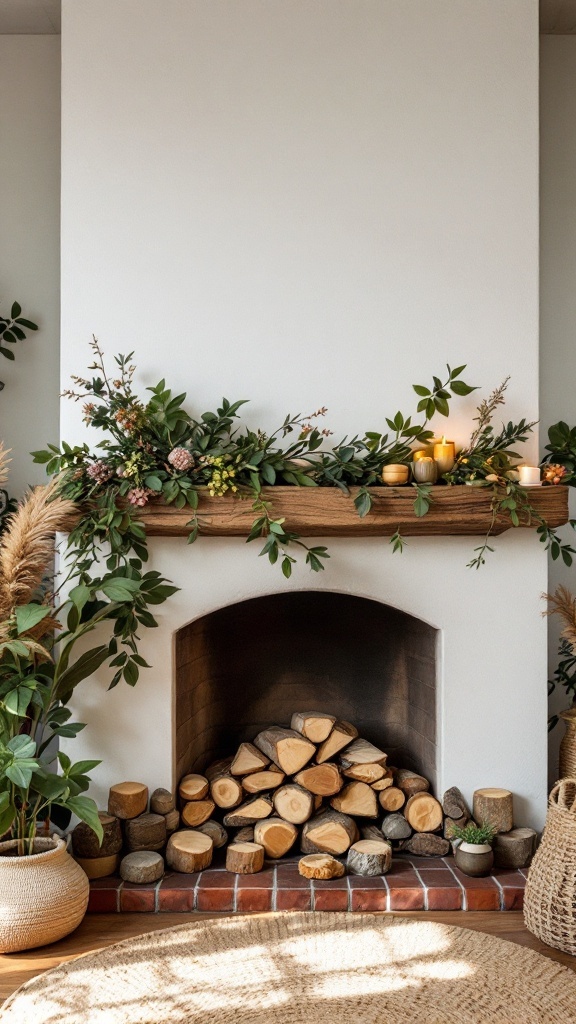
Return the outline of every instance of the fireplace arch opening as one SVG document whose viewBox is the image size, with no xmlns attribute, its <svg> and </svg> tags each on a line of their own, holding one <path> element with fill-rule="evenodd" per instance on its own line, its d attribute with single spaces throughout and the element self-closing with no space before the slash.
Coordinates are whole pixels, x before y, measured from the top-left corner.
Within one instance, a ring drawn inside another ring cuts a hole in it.
<svg viewBox="0 0 576 1024">
<path fill-rule="evenodd" d="M 436 691 L 438 630 L 407 613 L 374 600 L 348 594 L 320 591 L 295 591 L 254 598 L 218 609 L 183 626 L 175 633 L 174 742 L 174 781 L 188 772 L 201 771 L 213 760 L 233 753 L 241 741 L 252 741 L 258 732 L 272 724 L 289 725 L 293 711 L 326 711 L 354 724 L 361 735 L 389 753 L 388 763 L 416 770 L 435 783 L 437 750 Z"/>
</svg>

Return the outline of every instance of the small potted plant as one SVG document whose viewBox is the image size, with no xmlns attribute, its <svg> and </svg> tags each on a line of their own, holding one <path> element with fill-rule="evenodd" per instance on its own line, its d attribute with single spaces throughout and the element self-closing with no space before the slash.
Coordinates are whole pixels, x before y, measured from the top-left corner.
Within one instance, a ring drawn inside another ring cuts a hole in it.
<svg viewBox="0 0 576 1024">
<path fill-rule="evenodd" d="M 495 827 L 487 823 L 477 824 L 472 821 L 463 826 L 453 825 L 451 839 L 455 844 L 454 854 L 457 867 L 465 874 L 472 877 L 481 877 L 489 874 L 493 866 L 494 858 L 492 843 L 497 831 Z"/>
</svg>

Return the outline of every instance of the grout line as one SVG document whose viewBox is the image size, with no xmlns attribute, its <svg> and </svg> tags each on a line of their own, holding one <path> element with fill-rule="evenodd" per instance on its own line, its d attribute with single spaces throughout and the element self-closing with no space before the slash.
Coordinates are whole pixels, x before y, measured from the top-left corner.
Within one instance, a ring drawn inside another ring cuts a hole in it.
<svg viewBox="0 0 576 1024">
<path fill-rule="evenodd" d="M 448 869 L 451 873 L 456 881 L 462 892 L 462 910 L 467 911 L 468 909 L 467 893 L 465 888 L 460 881 L 456 875 L 451 865 L 447 862 Z"/>
<path fill-rule="evenodd" d="M 413 860 L 408 861 L 411 865 L 421 885 L 423 890 L 424 906 L 424 911 L 429 911 L 428 900 L 428 887 L 424 882 Z"/>
<path fill-rule="evenodd" d="M 498 879 L 492 874 L 492 878 L 496 883 L 499 889 L 500 903 L 500 911 L 504 911 L 505 907 L 504 902 L 504 891 L 502 886 Z"/>
<path fill-rule="evenodd" d="M 239 874 L 236 873 L 235 876 L 233 890 L 233 912 L 236 913 L 237 911 L 237 892 L 238 888 Z"/>
<path fill-rule="evenodd" d="M 124 882 L 122 881 L 118 887 L 117 891 L 116 900 L 117 912 L 121 912 L 121 891 L 123 888 Z"/>
<path fill-rule="evenodd" d="M 273 876 L 272 895 L 271 908 L 274 913 L 277 909 L 277 866 L 275 863 L 273 871 Z"/>
<path fill-rule="evenodd" d="M 160 889 L 162 881 L 162 877 L 155 885 L 154 894 L 154 913 L 158 913 L 160 909 Z"/>
<path fill-rule="evenodd" d="M 348 896 L 347 909 L 349 913 L 352 909 L 351 902 L 352 904 L 352 894 L 350 882 L 350 876 L 348 875 L 346 876 Z"/>
<path fill-rule="evenodd" d="M 309 879 L 310 892 L 311 898 L 311 911 L 315 911 L 316 907 L 315 906 L 315 891 L 313 879 Z"/>
<path fill-rule="evenodd" d="M 198 891 L 202 875 L 202 870 L 198 876 L 197 881 L 194 887 L 193 894 L 193 911 L 198 911 Z"/>
<path fill-rule="evenodd" d="M 391 908 L 391 900 L 390 887 L 386 875 L 382 875 L 381 877 L 386 889 L 386 912 L 390 912 Z"/>
</svg>

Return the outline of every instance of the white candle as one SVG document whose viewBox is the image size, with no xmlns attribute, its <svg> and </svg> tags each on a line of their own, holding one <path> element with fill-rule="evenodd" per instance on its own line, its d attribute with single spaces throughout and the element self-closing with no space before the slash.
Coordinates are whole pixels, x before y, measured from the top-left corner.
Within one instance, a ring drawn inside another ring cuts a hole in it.
<svg viewBox="0 0 576 1024">
<path fill-rule="evenodd" d="M 521 486 L 536 486 L 541 484 L 541 476 L 540 467 L 525 466 L 518 466 L 519 480 Z"/>
</svg>

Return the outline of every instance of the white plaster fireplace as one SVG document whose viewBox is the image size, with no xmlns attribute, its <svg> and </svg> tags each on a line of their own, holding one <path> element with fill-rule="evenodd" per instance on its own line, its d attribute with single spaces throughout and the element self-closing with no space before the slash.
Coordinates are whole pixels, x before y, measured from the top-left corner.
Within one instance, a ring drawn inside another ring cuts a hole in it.
<svg viewBox="0 0 576 1024">
<path fill-rule="evenodd" d="M 538 13 L 536 0 L 411 0 L 189 0 L 63 0 L 62 60 L 62 382 L 84 369 L 92 331 L 108 353 L 134 351 L 141 388 L 165 377 L 169 385 L 188 392 L 190 410 L 199 413 L 226 397 L 252 399 L 246 415 L 251 424 L 273 429 L 287 414 L 327 405 L 334 436 L 382 428 L 385 416 L 413 406 L 412 383 L 425 383 L 445 365 L 467 363 L 466 379 L 489 390 L 512 374 L 506 418 L 538 417 Z M 107 694 L 103 676 L 79 689 L 74 711 L 89 725 L 74 743 L 74 756 L 103 758 L 94 795 L 103 803 L 108 784 L 133 777 L 154 787 L 172 783 L 175 631 L 213 610 L 281 591 L 326 591 L 369 598 L 415 617 L 437 630 L 437 787 L 505 786 L 517 793 L 516 816 L 523 824 L 542 825 L 546 792 L 546 633 L 540 596 L 546 588 L 546 555 L 531 531 L 506 532 L 481 572 L 468 570 L 472 538 L 412 538 L 404 555 L 393 555 L 385 539 L 329 539 L 331 559 L 321 575 L 299 569 L 289 582 L 240 539 L 207 538 L 188 548 L 181 539 L 153 538 L 152 565 L 182 589 L 158 611 L 159 628 L 143 635 L 142 652 L 152 665 L 133 691 L 124 685 Z M 449 431 L 462 444 L 469 431 L 477 394 L 456 404 Z M 77 406 L 62 404 L 62 437 L 79 442 L 88 438 Z"/>
</svg>

